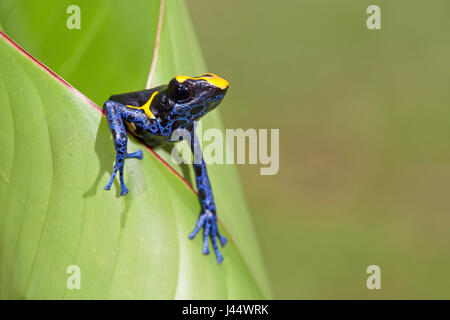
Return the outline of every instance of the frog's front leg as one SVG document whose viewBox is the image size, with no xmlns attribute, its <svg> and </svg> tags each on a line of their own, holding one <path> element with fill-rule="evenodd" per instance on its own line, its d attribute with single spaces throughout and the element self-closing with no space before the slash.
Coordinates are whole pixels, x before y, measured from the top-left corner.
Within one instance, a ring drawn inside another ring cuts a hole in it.
<svg viewBox="0 0 450 320">
<path fill-rule="evenodd" d="M 108 124 L 112 134 L 116 151 L 116 160 L 111 178 L 105 186 L 104 190 L 110 190 L 112 184 L 116 175 L 117 171 L 119 171 L 119 175 L 121 187 L 121 192 L 119 193 L 123 196 L 127 194 L 128 190 L 125 184 L 123 175 L 124 169 L 125 159 L 132 158 L 142 159 L 143 155 L 142 150 L 132 153 L 127 153 L 127 143 L 128 139 L 123 120 L 130 117 L 130 113 L 134 113 L 134 111 L 130 111 L 123 105 L 119 103 L 111 101 L 107 101 L 104 105 L 103 108 L 106 115 Z"/>
<path fill-rule="evenodd" d="M 223 257 L 220 252 L 217 244 L 216 237 L 218 238 L 222 247 L 224 247 L 227 241 L 227 239 L 219 233 L 217 221 L 216 209 L 212 191 L 205 163 L 200 150 L 199 144 L 194 129 L 191 134 L 191 148 L 194 155 L 194 164 L 193 164 L 196 177 L 196 182 L 198 191 L 198 195 L 201 205 L 201 212 L 194 230 L 188 237 L 192 240 L 203 227 L 203 254 L 209 254 L 208 238 L 210 238 L 216 255 L 217 262 L 219 265 L 222 261 Z"/>
</svg>

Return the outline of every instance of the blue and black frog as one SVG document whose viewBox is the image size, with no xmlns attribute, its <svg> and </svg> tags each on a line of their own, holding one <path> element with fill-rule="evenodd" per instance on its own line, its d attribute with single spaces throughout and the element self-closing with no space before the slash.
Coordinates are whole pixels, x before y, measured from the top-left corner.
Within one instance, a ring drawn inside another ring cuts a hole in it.
<svg viewBox="0 0 450 320">
<path fill-rule="evenodd" d="M 142 159 L 143 155 L 142 150 L 131 153 L 127 152 L 127 127 L 146 144 L 151 147 L 178 141 L 172 140 L 173 133 L 180 130 L 186 130 L 190 133 L 191 147 L 193 154 L 198 145 L 198 141 L 195 132 L 195 122 L 208 112 L 216 108 L 223 99 L 227 91 L 229 85 L 226 80 L 213 74 L 209 73 L 198 77 L 178 76 L 172 79 L 169 84 L 156 87 L 151 89 L 121 94 L 111 96 L 108 101 L 104 103 L 103 110 L 106 115 L 109 127 L 113 136 L 116 153 L 116 160 L 111 177 L 104 189 L 109 191 L 117 173 L 119 173 L 119 177 L 122 197 L 128 193 L 124 180 L 124 170 L 125 160 L 129 158 Z M 210 237 L 219 265 L 223 259 L 218 247 L 217 238 L 223 248 L 228 240 L 218 232 L 216 209 L 211 186 L 203 156 L 199 161 L 194 161 L 194 169 L 199 198 L 201 205 L 201 212 L 195 227 L 189 238 L 193 239 L 203 227 L 203 254 L 209 254 L 208 238 Z"/>
</svg>

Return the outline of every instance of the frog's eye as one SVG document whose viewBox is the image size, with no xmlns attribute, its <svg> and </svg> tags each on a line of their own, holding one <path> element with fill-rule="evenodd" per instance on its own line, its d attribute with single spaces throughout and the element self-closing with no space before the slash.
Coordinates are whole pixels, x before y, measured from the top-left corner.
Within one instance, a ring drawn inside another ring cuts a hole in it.
<svg viewBox="0 0 450 320">
<path fill-rule="evenodd" d="M 186 100 L 191 94 L 192 89 L 189 83 L 185 81 L 183 82 L 179 82 L 175 79 L 172 79 L 169 84 L 167 92 L 170 98 L 174 100 Z"/>
</svg>

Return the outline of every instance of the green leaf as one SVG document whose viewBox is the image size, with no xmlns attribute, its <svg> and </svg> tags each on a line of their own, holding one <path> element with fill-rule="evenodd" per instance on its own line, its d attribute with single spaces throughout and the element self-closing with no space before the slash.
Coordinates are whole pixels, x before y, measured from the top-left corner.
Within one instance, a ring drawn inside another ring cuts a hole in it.
<svg viewBox="0 0 450 320">
<path fill-rule="evenodd" d="M 105 120 L 92 104 L 74 89 L 60 81 L 4 40 L 0 40 L 0 146 L 4 152 L 0 156 L 0 207 L 0 297 L 5 298 L 236 298 L 249 299 L 270 297 L 270 292 L 252 225 L 235 167 L 222 165 L 208 166 L 217 204 L 219 217 L 230 241 L 223 250 L 225 260 L 221 266 L 217 265 L 213 255 L 202 257 L 200 236 L 191 242 L 186 237 L 195 224 L 200 208 L 196 195 L 154 153 L 146 152 L 142 161 L 127 160 L 125 176 L 131 193 L 125 197 L 118 197 L 118 184 L 109 192 L 102 191 L 114 162 L 114 149 Z M 151 85 L 163 83 L 179 73 L 196 75 L 206 71 L 184 3 L 180 1 L 166 1 L 161 21 L 160 46 L 154 51 L 160 8 L 159 1 L 133 1 L 133 7 L 126 6 L 124 1 L 58 1 L 6 1 L 0 3 L 0 25 L 24 47 L 98 104 L 102 103 L 110 94 L 141 89 L 146 85 L 153 53 L 158 52 Z M 70 4 L 79 4 L 82 16 L 81 30 L 67 30 L 65 8 Z M 79 265 L 82 272 L 82 290 L 68 290 L 66 269 L 69 265 Z M 203 120 L 203 128 L 223 128 L 218 113 L 214 112 Z M 192 184 L 192 171 L 170 164 Z M 132 138 L 128 150 L 148 149 Z M 167 160 L 171 159 L 162 149 L 158 153 Z"/>
</svg>

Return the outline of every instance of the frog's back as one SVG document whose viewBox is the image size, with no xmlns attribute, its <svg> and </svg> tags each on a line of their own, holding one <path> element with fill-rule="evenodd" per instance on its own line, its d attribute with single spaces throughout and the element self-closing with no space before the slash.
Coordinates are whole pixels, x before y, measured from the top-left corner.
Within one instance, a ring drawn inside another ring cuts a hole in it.
<svg viewBox="0 0 450 320">
<path fill-rule="evenodd" d="M 150 98 L 155 91 L 159 91 L 163 90 L 166 86 L 160 86 L 150 89 L 144 90 L 114 95 L 110 96 L 109 100 L 112 101 L 117 102 L 124 105 L 128 105 L 132 106 L 139 107 L 145 104 Z"/>
</svg>

